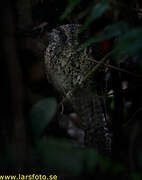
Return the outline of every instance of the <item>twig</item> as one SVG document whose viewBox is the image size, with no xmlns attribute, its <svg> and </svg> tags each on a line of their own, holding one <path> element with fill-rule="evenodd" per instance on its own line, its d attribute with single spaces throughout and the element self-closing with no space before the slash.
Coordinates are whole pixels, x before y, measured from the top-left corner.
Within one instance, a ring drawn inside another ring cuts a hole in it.
<svg viewBox="0 0 142 180">
<path fill-rule="evenodd" d="M 109 56 L 113 53 L 113 50 L 111 51 L 107 54 L 100 60 L 96 66 L 93 67 L 95 68 L 91 68 L 93 69 L 89 71 L 86 75 L 83 81 L 85 81 L 89 78 L 91 74 L 96 72 L 104 63 Z"/>
<path fill-rule="evenodd" d="M 109 64 L 103 63 L 103 65 L 112 69 L 114 69 L 118 71 L 122 71 L 121 72 L 129 74 L 136 77 L 142 78 L 142 75 L 136 74 L 121 68 L 114 66 Z M 87 58 L 87 60 L 98 63 L 100 62 L 96 60 L 91 58 Z"/>
</svg>

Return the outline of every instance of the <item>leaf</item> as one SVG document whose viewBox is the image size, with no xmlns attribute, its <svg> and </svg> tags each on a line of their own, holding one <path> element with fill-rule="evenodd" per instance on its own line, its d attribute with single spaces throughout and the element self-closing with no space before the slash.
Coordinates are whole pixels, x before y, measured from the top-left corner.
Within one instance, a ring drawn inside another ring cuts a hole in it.
<svg viewBox="0 0 142 180">
<path fill-rule="evenodd" d="M 114 98 L 112 98 L 110 105 L 111 110 L 114 110 L 115 104 Z"/>
<path fill-rule="evenodd" d="M 82 32 L 83 31 L 87 29 L 88 25 L 92 23 L 93 21 L 97 19 L 103 15 L 105 11 L 109 10 L 109 0 L 101 0 L 100 2 L 94 5 L 91 12 L 87 18 L 84 25 L 83 26 L 80 31 Z"/>
<path fill-rule="evenodd" d="M 34 105 L 33 106 L 30 113 L 30 119 L 32 124 L 33 132 L 35 140 L 39 139 L 44 129 L 47 125 L 52 119 L 55 114 L 57 109 L 57 105 L 56 100 L 55 98 L 47 98 L 43 100 L 42 100 L 36 104 Z"/>
<path fill-rule="evenodd" d="M 66 140 L 65 139 L 57 138 L 49 137 L 51 138 L 48 138 L 46 143 L 44 144 L 39 144 L 38 146 L 38 150 L 41 156 L 41 159 L 43 163 L 44 167 L 46 167 L 50 169 L 59 169 L 65 171 L 72 174 L 73 175 L 79 175 L 83 170 L 84 152 L 85 151 L 75 148 L 73 148 L 71 144 Z"/>
<path fill-rule="evenodd" d="M 110 39 L 114 37 L 120 36 L 122 34 L 127 32 L 129 28 L 128 24 L 126 22 L 122 21 L 119 22 L 114 24 L 108 25 L 110 26 L 105 27 L 104 31 L 100 32 L 99 35 L 98 35 L 95 37 L 93 37 L 88 40 L 80 46 L 80 49 L 83 49 L 88 46 L 92 44 L 92 43 L 96 43 L 102 41 Z"/>
<path fill-rule="evenodd" d="M 69 173 L 73 175 L 80 175 L 84 170 L 84 164 L 85 166 L 85 170 L 88 172 L 93 172 L 98 164 L 99 164 L 100 159 L 102 158 L 98 152 L 94 149 L 90 148 L 76 148 L 72 147 L 72 144 L 67 141 L 68 140 L 62 138 L 48 137 L 47 141 L 44 145 L 41 141 L 38 145 L 37 148 L 37 150 L 40 155 L 40 159 L 42 160 L 43 164 L 44 167 L 48 167 L 50 169 L 60 169 Z"/>
<path fill-rule="evenodd" d="M 121 51 L 126 52 L 124 53 L 130 56 L 134 55 L 141 54 L 142 48 L 142 27 L 138 27 L 140 28 L 135 28 L 131 30 L 127 33 L 122 36 L 121 36 L 119 41 L 115 46 L 115 53 L 121 53 Z"/>
<path fill-rule="evenodd" d="M 47 141 L 43 144 L 42 142 L 38 143 L 37 150 L 40 156 L 41 161 L 43 162 L 43 166 L 48 168 L 49 169 L 59 169 L 67 172 L 73 175 L 79 175 L 84 171 L 92 173 L 96 168 L 99 164 L 101 169 L 110 170 L 112 170 L 109 168 L 113 165 L 109 158 L 105 158 L 100 155 L 94 148 L 76 148 L 72 147 L 72 144 L 67 141 L 68 140 L 62 138 L 48 137 Z M 85 165 L 85 170 L 84 168 Z"/>
<path fill-rule="evenodd" d="M 79 4 L 81 0 L 70 0 L 68 5 L 64 12 L 60 17 L 60 21 L 61 20 L 65 19 L 68 14 Z"/>
</svg>

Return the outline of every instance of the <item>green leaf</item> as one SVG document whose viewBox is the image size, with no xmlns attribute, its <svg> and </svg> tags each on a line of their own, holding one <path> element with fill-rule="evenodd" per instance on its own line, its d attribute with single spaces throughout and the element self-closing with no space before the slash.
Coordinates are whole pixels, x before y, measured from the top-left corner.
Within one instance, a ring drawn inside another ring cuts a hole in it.
<svg viewBox="0 0 142 180">
<path fill-rule="evenodd" d="M 30 119 L 32 124 L 33 132 L 35 140 L 39 139 L 41 135 L 41 134 L 47 125 L 52 119 L 55 114 L 57 109 L 57 105 L 56 100 L 55 98 L 47 98 L 43 100 L 42 100 L 36 104 L 34 105 L 33 106 L 30 113 Z"/>
<path fill-rule="evenodd" d="M 77 148 L 72 147 L 72 144 L 67 141 L 68 140 L 62 138 L 48 137 L 46 143 L 43 144 L 41 141 L 38 145 L 37 143 L 37 151 L 43 164 L 43 167 L 46 167 L 50 169 L 59 169 L 67 172 L 73 175 L 80 175 L 84 170 L 87 172 L 94 172 L 94 171 L 99 164 L 102 169 L 108 170 L 112 164 L 112 162 L 107 158 L 104 159 L 94 148 Z M 85 170 L 84 168 L 85 166 Z"/>
<path fill-rule="evenodd" d="M 88 25 L 92 23 L 92 22 L 102 16 L 106 10 L 107 11 L 109 8 L 109 0 L 101 0 L 100 2 L 94 5 L 91 12 L 87 18 L 84 25 L 83 26 L 80 31 L 82 32 L 83 31 L 87 29 Z"/>
<path fill-rule="evenodd" d="M 111 102 L 110 105 L 111 110 L 114 110 L 115 106 L 115 102 L 113 97 Z"/>
<path fill-rule="evenodd" d="M 80 46 L 80 49 L 83 49 L 88 46 L 92 44 L 92 43 L 96 43 L 101 41 L 111 39 L 111 38 L 119 36 L 124 33 L 128 31 L 129 27 L 127 23 L 122 21 L 119 22 L 114 24 L 108 25 L 110 26 L 105 27 L 104 31 L 103 31 L 98 35 L 95 37 L 93 37 L 88 40 Z"/>
<path fill-rule="evenodd" d="M 68 5 L 64 12 L 60 17 L 60 21 L 61 20 L 65 19 L 68 14 L 79 4 L 81 0 L 70 0 Z"/>
<path fill-rule="evenodd" d="M 84 170 L 84 164 L 85 166 L 85 170 L 88 172 L 93 172 L 98 164 L 99 164 L 100 159 L 102 158 L 100 154 L 94 149 L 90 148 L 74 148 L 71 143 L 70 143 L 65 139 L 62 138 L 48 137 L 47 141 L 43 144 L 42 142 L 39 143 L 37 147 L 37 151 L 40 155 L 40 159 L 42 160 L 43 164 L 44 167 L 48 167 L 50 169 L 60 169 L 69 173 L 73 175 L 80 175 Z"/>
<path fill-rule="evenodd" d="M 71 142 L 70 144 L 67 140 L 60 138 L 55 138 L 52 137 L 48 138 L 46 143 L 44 144 L 39 144 L 38 146 L 38 150 L 41 156 L 41 159 L 43 163 L 43 166 L 48 168 L 51 169 L 59 169 L 65 171 L 72 174 L 73 175 L 79 175 L 83 170 L 84 152 L 85 151 L 75 148 L 73 148 Z"/>
<path fill-rule="evenodd" d="M 121 53 L 121 51 L 126 52 L 124 53 L 130 56 L 134 55 L 141 54 L 142 48 L 142 28 L 140 27 L 138 28 L 136 28 L 131 30 L 127 33 L 122 36 L 121 36 L 119 41 L 115 46 L 115 53 Z"/>
</svg>

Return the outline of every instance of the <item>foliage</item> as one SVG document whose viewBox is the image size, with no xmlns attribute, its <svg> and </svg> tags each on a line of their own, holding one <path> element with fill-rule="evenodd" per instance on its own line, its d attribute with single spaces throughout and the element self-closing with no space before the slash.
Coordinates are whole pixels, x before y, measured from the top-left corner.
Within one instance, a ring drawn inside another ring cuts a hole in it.
<svg viewBox="0 0 142 180">
<path fill-rule="evenodd" d="M 137 27 L 139 28 L 134 28 L 130 30 L 125 34 L 121 36 L 119 41 L 117 45 L 116 46 L 116 50 L 120 51 L 124 50 L 126 54 L 131 55 L 129 56 L 135 55 L 139 55 L 137 54 L 141 55 L 142 45 L 142 36 L 141 38 L 142 31 L 142 27 Z"/>
<path fill-rule="evenodd" d="M 120 163 L 114 164 L 111 159 L 106 157 L 106 158 L 102 156 L 93 148 L 73 148 L 71 143 L 67 141 L 67 139 L 49 136 L 46 140 L 46 141 L 43 142 L 41 137 L 37 142 L 34 150 L 38 158 L 39 156 L 42 163 L 41 166 L 45 167 L 49 169 L 60 169 L 60 171 L 66 172 L 70 174 L 70 176 L 80 176 L 84 171 L 87 173 L 94 173 L 98 168 L 99 166 L 100 170 L 101 173 L 101 171 L 106 172 L 108 172 L 115 175 L 120 175 L 127 172 L 128 171 L 126 167 L 122 164 Z M 135 180 L 141 178 L 141 175 L 137 173 L 131 173 L 130 175 L 133 180 Z M 40 122 L 39 120 L 36 126 L 33 127 L 40 126 L 41 123 L 42 125 L 42 117 Z M 44 127 L 43 129 L 47 127 L 44 123 Z"/>
<path fill-rule="evenodd" d="M 120 36 L 128 31 L 129 27 L 127 23 L 125 22 L 120 21 L 120 22 L 106 26 L 104 29 L 104 30 L 94 37 L 92 37 L 85 42 L 85 43 L 81 45 L 81 48 L 87 47 L 88 46 L 92 44 L 92 43 L 96 43 L 101 41 L 108 40 L 112 38 Z"/>
<path fill-rule="evenodd" d="M 60 20 L 62 20 L 75 8 L 80 2 L 80 0 L 70 0 L 67 7 L 62 15 L 61 17 L 60 15 Z"/>
<path fill-rule="evenodd" d="M 82 31 L 86 30 L 91 23 L 103 15 L 105 11 L 109 10 L 109 1 L 107 0 L 102 0 L 100 1 L 96 4 L 94 5 L 92 9 L 90 14 L 88 16 L 81 30 Z"/>
<path fill-rule="evenodd" d="M 44 129 L 52 119 L 54 116 L 56 112 L 57 108 L 57 104 L 55 99 L 53 98 L 49 98 L 42 100 L 36 104 L 34 105 L 33 106 L 30 113 L 30 118 L 32 125 L 33 130 L 33 134 L 35 142 L 39 142 L 38 141 L 40 138 Z"/>
<path fill-rule="evenodd" d="M 136 20 L 137 12 L 133 10 L 135 9 L 136 1 L 134 0 L 128 6 L 127 1 L 107 0 L 94 0 L 91 5 L 86 6 L 86 9 L 82 9 L 82 12 L 74 13 L 76 9 L 78 10 L 83 2 L 83 0 L 69 0 L 64 12 L 59 17 L 60 21 L 71 19 L 67 17 L 70 16 L 73 20 L 78 18 L 78 22 L 83 24 L 80 30 L 80 32 L 86 31 L 89 27 L 90 29 L 94 26 L 91 26 L 105 17 L 107 12 L 109 12 L 109 17 L 107 22 L 104 27 L 95 32 L 88 40 L 81 45 L 80 49 L 84 49 L 85 47 L 89 46 L 93 43 L 97 43 L 101 42 L 105 40 L 112 40 L 112 46 L 109 53 L 98 63 L 90 73 L 96 71 L 110 56 L 113 63 L 117 62 L 118 65 L 124 61 L 124 63 L 127 63 L 127 59 L 131 57 L 132 58 L 136 55 L 141 57 L 142 41 L 141 36 L 142 28 Z M 68 139 L 57 138 L 48 136 L 45 142 L 42 141 L 42 134 L 44 130 L 50 122 L 55 114 L 57 107 L 55 100 L 51 98 L 52 99 L 47 99 L 33 106 L 32 110 L 30 114 L 30 118 L 32 122 L 32 126 L 35 143 L 35 151 L 42 161 L 42 165 L 49 168 L 56 169 L 61 169 L 66 172 L 73 175 L 80 175 L 84 170 L 88 173 L 92 173 L 99 167 L 101 172 L 109 172 L 116 175 L 120 174 L 124 174 L 128 171 L 126 167 L 121 163 L 116 164 L 111 161 L 111 159 L 105 158 L 96 152 L 95 149 L 88 148 L 82 149 L 72 147 L 71 143 L 66 140 Z M 118 106 L 115 97 L 112 97 L 109 105 L 112 112 L 114 112 Z M 141 176 L 135 173 L 130 175 L 132 179 L 137 179 Z M 40 3 L 37 1 L 33 3 Z M 129 19 L 130 15 L 132 20 Z M 88 78 L 89 74 L 85 77 Z"/>
<path fill-rule="evenodd" d="M 94 3 L 85 21 L 83 27 L 82 25 L 81 31 L 85 31 L 90 25 L 92 23 L 103 16 L 105 12 L 109 10 L 111 15 L 115 16 L 111 16 L 112 20 L 112 23 L 108 23 L 99 33 L 99 34 L 92 37 L 80 47 L 83 48 L 92 44 L 93 43 L 99 42 L 107 39 L 107 40 L 115 37 L 119 37 L 119 39 L 116 43 L 114 50 L 117 50 L 118 55 L 119 53 L 121 54 L 122 49 L 124 50 L 125 48 L 125 53 L 131 56 L 134 55 L 139 54 L 141 55 L 141 38 L 141 31 L 142 33 L 141 27 L 132 27 L 132 26 L 129 21 L 125 21 L 125 17 L 124 19 L 118 17 L 116 18 L 115 14 L 117 11 L 119 15 L 123 11 L 121 10 L 120 9 L 120 4 L 122 5 L 124 4 L 123 12 L 127 7 L 124 6 L 127 4 L 121 2 L 106 0 L 102 0 L 100 1 L 93 1 Z M 65 9 L 65 11 L 61 17 L 62 17 L 62 19 L 67 17 L 68 13 L 64 13 L 67 11 Z M 70 4 L 68 4 L 68 8 L 72 8 L 70 9 L 76 8 Z M 80 3 L 77 1 L 76 6 Z M 71 1 L 72 3 L 75 1 Z M 135 5 L 134 2 L 133 5 Z"/>
<path fill-rule="evenodd" d="M 124 67 L 128 68 L 129 72 L 138 64 L 141 73 L 141 68 L 135 59 L 136 55 L 141 61 L 142 37 L 142 27 L 140 22 L 138 19 L 138 14 L 135 7 L 136 3 L 140 3 L 136 0 L 132 0 L 128 4 L 127 0 L 123 1 L 111 0 L 94 0 L 89 10 L 85 11 L 88 8 L 85 1 L 86 9 L 82 9 L 83 12 L 75 13 L 73 19 L 79 19 L 79 23 L 83 24 L 80 30 L 82 32 L 92 28 L 93 22 L 94 24 L 105 17 L 105 13 L 109 11 L 109 19 L 104 27 L 95 32 L 88 40 L 81 45 L 81 49 L 94 43 L 98 43 L 105 40 L 113 41 L 108 53 L 98 64 L 92 71 L 93 72 L 103 64 L 110 57 L 111 62 L 115 64 L 116 61 L 119 66 L 123 63 Z M 95 149 L 89 148 L 73 148 L 71 143 L 66 139 L 48 136 L 44 142 L 42 136 L 46 128 L 53 119 L 57 111 L 57 103 L 55 98 L 47 98 L 34 105 L 33 106 L 30 112 L 30 119 L 32 126 L 33 138 L 35 143 L 33 151 L 41 160 L 41 166 L 56 169 L 62 169 L 73 175 L 80 175 L 84 171 L 88 173 L 94 173 L 100 168 L 100 172 L 109 172 L 115 175 L 123 174 L 128 172 L 127 167 L 121 163 L 114 163 L 111 159 L 102 157 L 101 155 L 97 153 Z M 122 126 L 121 118 L 117 118 L 122 112 L 116 110 L 122 108 L 119 100 L 125 101 L 130 98 L 131 101 L 135 106 L 131 115 L 129 108 L 125 108 L 128 112 L 125 118 L 127 122 L 132 116 L 132 119 L 139 120 L 141 111 L 136 118 L 137 113 L 137 109 L 141 104 L 141 92 L 137 91 L 142 88 L 136 84 L 142 84 L 140 80 L 133 77 L 128 77 L 121 73 L 120 78 L 114 79 L 115 72 L 111 77 L 113 80 L 111 87 L 114 91 L 114 95 L 112 99 L 111 97 L 110 110 L 114 115 L 115 123 L 118 125 Z M 27 5 L 24 0 L 18 1 L 19 15 L 19 21 L 22 27 L 28 25 L 30 28 L 33 22 L 31 8 L 39 3 L 43 3 L 47 0 L 35 0 L 27 1 Z M 66 19 L 76 9 L 81 6 L 82 0 L 69 0 L 67 7 L 60 17 L 61 22 Z M 125 92 L 118 88 L 118 84 L 122 84 L 122 79 L 127 80 L 132 89 L 134 88 L 138 89 L 135 91 L 130 91 L 130 95 L 125 96 Z M 10 151 L 9 149 L 7 158 L 2 153 L 0 159 L 3 166 L 10 164 L 12 160 Z M 138 173 L 132 173 L 130 175 L 131 179 L 140 179 L 141 175 Z M 133 97 L 129 98 L 134 94 L 134 92 L 138 93 L 138 98 L 133 99 Z M 138 160 L 141 168 L 142 157 L 140 156 Z M 137 134 L 131 138 L 132 140 L 139 135 Z M 136 102 L 139 102 L 139 106 L 136 106 Z M 121 131 L 117 132 L 120 136 Z M 135 145 L 135 142 L 130 144 Z M 56 132 L 56 129 L 52 130 Z M 88 74 L 86 78 L 90 75 Z"/>
<path fill-rule="evenodd" d="M 93 4 L 88 11 L 83 11 L 87 14 L 85 16 L 82 12 L 78 14 L 75 14 L 75 16 L 81 17 L 80 14 L 83 14 L 83 18 L 85 17 L 85 19 L 79 19 L 83 24 L 80 30 L 81 32 L 93 27 L 92 25 L 93 23 L 96 24 L 101 18 L 105 20 L 106 13 L 110 12 L 109 13 L 109 19 L 103 28 L 102 28 L 88 39 L 87 41 L 82 44 L 80 48 L 82 49 L 92 44 L 93 43 L 97 43 L 101 42 L 105 40 L 110 40 L 112 43 L 111 51 L 105 57 L 110 57 L 110 59 L 113 64 L 117 63 L 119 67 L 122 63 L 126 67 L 131 67 L 130 71 L 131 73 L 132 66 L 135 67 L 137 63 L 138 68 L 133 69 L 141 73 L 141 67 L 140 67 L 142 55 L 141 51 L 142 49 L 142 41 L 141 37 L 142 32 L 141 19 L 138 18 L 140 17 L 138 13 L 141 9 L 137 9 L 136 7 L 139 3 L 139 7 L 141 7 L 141 3 L 137 0 L 133 0 L 130 2 L 125 1 L 109 0 L 102 0 L 100 1 L 94 0 L 92 4 Z M 110 168 L 116 175 L 118 170 L 124 173 L 125 169 L 122 164 L 114 165 L 114 168 Z M 116 101 L 117 95 L 116 95 L 110 105 L 112 110 L 116 112 L 116 108 L 120 108 L 120 105 L 116 103 L 120 103 Z M 122 83 L 120 79 L 115 79 L 116 83 L 114 86 L 115 91 L 117 91 L 113 93 L 117 94 L 122 89 L 115 89 L 115 86 L 119 87 L 116 82 Z M 131 175 L 131 179 L 140 179 L 140 174 L 135 173 Z M 103 58 L 94 69 L 90 73 L 94 72 L 98 68 L 100 67 L 101 63 L 105 63 Z M 134 84 L 139 87 L 135 82 L 139 81 L 133 77 L 128 77 L 128 81 L 131 86 L 130 80 L 134 78 L 135 79 Z M 82 1 L 72 8 L 68 3 L 68 8 L 70 7 L 72 11 L 78 7 Z M 62 18 L 67 18 L 68 14 L 64 11 Z M 118 95 L 122 101 L 125 101 L 125 97 Z M 129 112 L 125 117 L 127 120 L 129 113 L 131 114 L 127 108 L 124 109 Z M 122 124 L 118 122 L 115 123 L 120 125 L 117 129 L 121 128 Z M 135 138 L 137 137 L 130 137 L 130 141 Z M 121 75 L 121 76 L 127 79 L 127 76 Z M 130 150 L 135 148 L 133 145 Z M 133 104 L 133 100 L 131 96 L 131 100 Z M 133 61 L 138 57 L 138 60 Z M 122 113 L 121 117 L 125 116 Z M 142 105 L 140 101 L 140 105 L 137 108 Z M 138 119 L 136 117 L 135 121 Z M 118 131 L 117 133 L 122 133 Z M 137 70 L 140 68 L 140 71 Z M 141 96 L 141 93 L 138 94 Z M 141 79 L 139 82 L 141 83 Z M 138 130 L 136 133 L 138 134 Z M 89 159 L 87 162 L 89 163 Z M 95 31 L 95 25 L 94 26 Z M 117 120 L 120 121 L 120 119 Z M 72 16 L 73 18 L 73 13 Z M 133 158 L 135 157 L 130 157 Z M 140 156 L 139 159 L 140 161 Z M 132 85 L 133 86 L 133 82 Z"/>
<path fill-rule="evenodd" d="M 34 151 L 37 157 L 39 157 L 41 161 L 41 166 L 50 169 L 60 169 L 60 171 L 66 172 L 70 174 L 70 176 L 80 176 L 84 170 L 87 173 L 94 173 L 98 168 L 99 166 L 100 172 L 102 171 L 116 175 L 120 175 L 128 171 L 126 167 L 122 164 L 120 163 L 116 163 L 114 164 L 110 158 L 101 156 L 94 148 L 82 148 L 72 147 L 72 145 L 68 140 L 64 138 L 60 138 L 49 136 L 43 142 L 41 134 L 42 135 L 44 130 L 50 122 L 54 115 L 55 115 L 56 109 L 56 102 L 54 98 L 48 98 L 46 99 L 41 101 L 33 106 L 31 111 L 30 114 L 30 119 L 32 123 L 32 128 L 34 131 L 34 136 L 36 144 L 35 145 Z M 137 179 L 141 178 L 140 174 L 136 173 L 130 173 L 131 179 L 137 180 L 135 179 Z"/>
</svg>

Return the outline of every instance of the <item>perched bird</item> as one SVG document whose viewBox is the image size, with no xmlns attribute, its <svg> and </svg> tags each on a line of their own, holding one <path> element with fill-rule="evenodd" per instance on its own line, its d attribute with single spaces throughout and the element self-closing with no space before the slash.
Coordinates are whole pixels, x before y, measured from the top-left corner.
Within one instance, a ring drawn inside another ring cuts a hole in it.
<svg viewBox="0 0 142 180">
<path fill-rule="evenodd" d="M 103 70 L 98 71 L 97 73 L 92 73 L 86 80 L 86 76 L 92 69 L 96 64 L 96 63 L 87 59 L 94 59 L 98 61 L 104 57 L 104 55 L 98 45 L 94 44 L 81 50 L 80 49 L 80 45 L 87 40 L 88 33 L 80 33 L 80 25 L 76 24 L 68 24 L 57 27 L 47 34 L 46 41 L 47 46 L 45 49 L 44 60 L 47 77 L 54 87 L 61 93 L 63 98 L 69 99 L 73 107 L 75 112 L 79 115 L 81 119 L 80 126 L 83 130 L 85 134 L 84 137 L 84 145 L 87 147 L 91 147 L 95 148 L 102 154 L 109 154 L 111 151 L 111 136 L 107 124 L 103 107 L 102 95 L 98 95 L 98 86 L 101 90 L 100 83 L 102 81 L 101 76 L 103 74 Z"/>
</svg>

